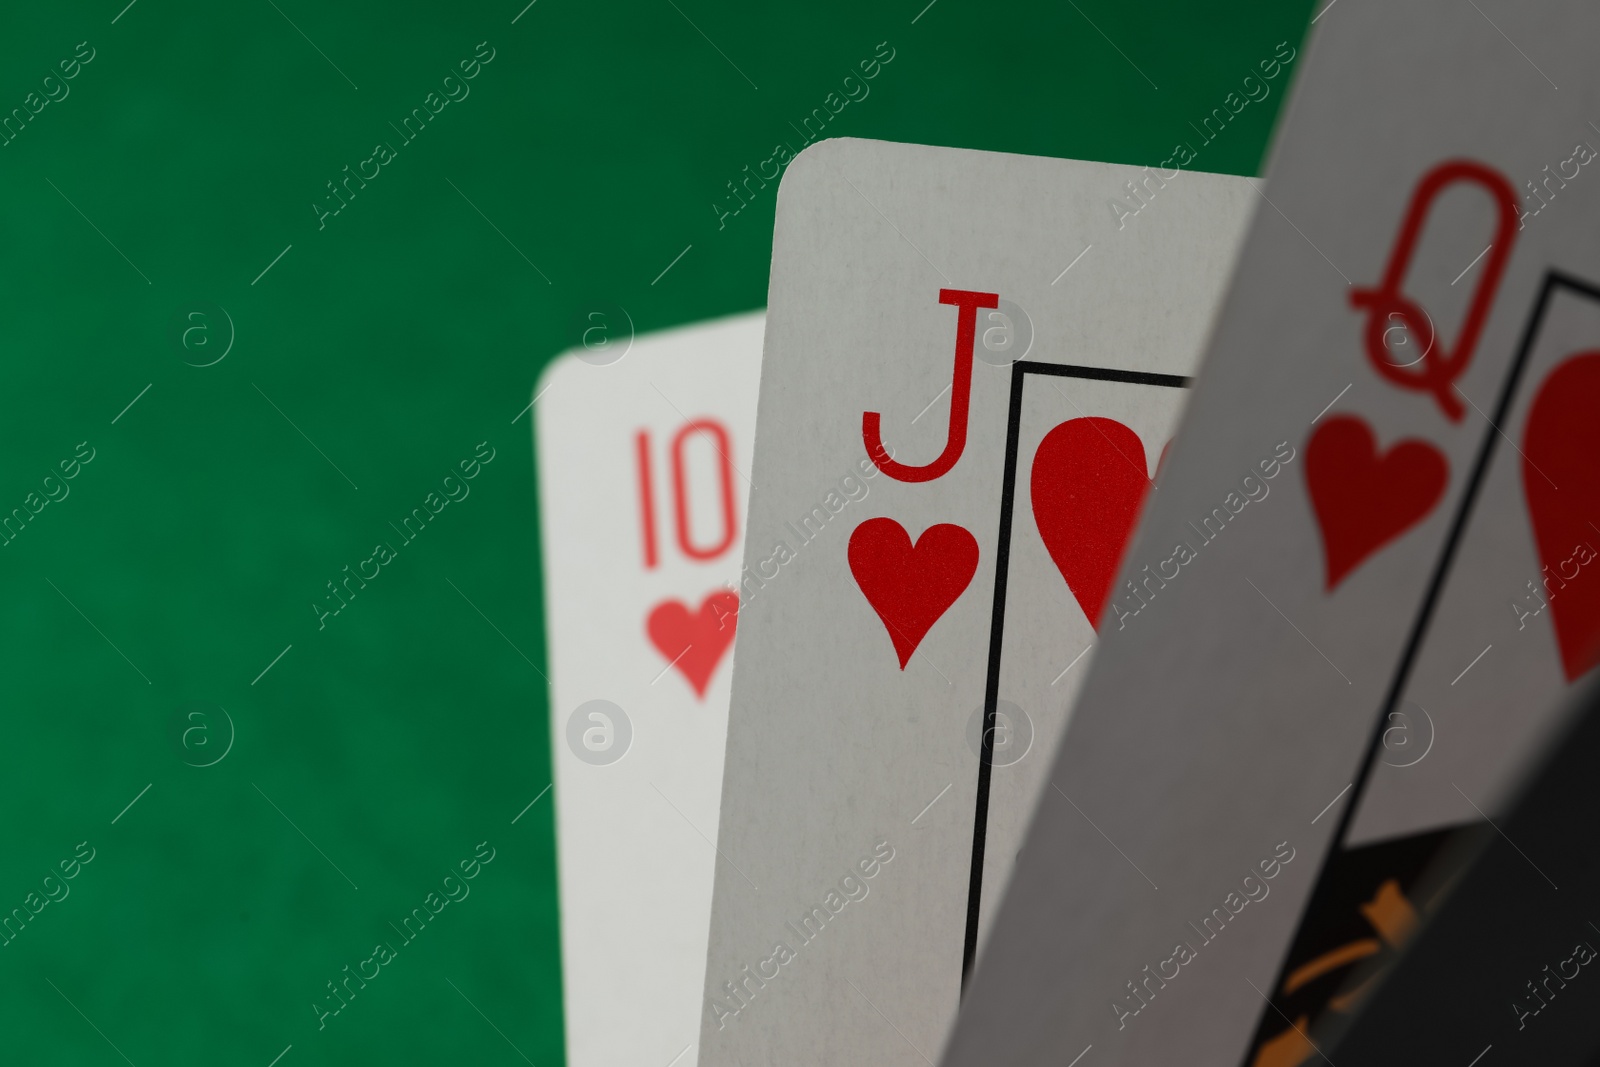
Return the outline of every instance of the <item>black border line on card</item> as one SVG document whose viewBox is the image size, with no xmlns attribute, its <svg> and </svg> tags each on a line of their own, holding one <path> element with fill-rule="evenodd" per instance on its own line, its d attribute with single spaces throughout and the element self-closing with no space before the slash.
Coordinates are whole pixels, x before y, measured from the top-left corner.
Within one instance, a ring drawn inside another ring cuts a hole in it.
<svg viewBox="0 0 1600 1067">
<path fill-rule="evenodd" d="M 1491 426 L 1480 447 L 1460 505 L 1445 542 L 1405 648 L 1375 722 L 1347 801 L 1335 826 L 1291 938 L 1285 943 L 1274 981 L 1274 992 L 1282 982 L 1284 968 L 1308 916 L 1306 909 L 1326 876 L 1335 854 L 1345 850 L 1344 844 L 1377 760 L 1388 717 L 1400 699 L 1421 648 L 1496 448 L 1501 430 L 1556 290 L 1565 287 L 1600 304 L 1600 288 L 1559 270 L 1547 269 L 1518 343 L 1518 347 L 1495 408 Z M 1251 1033 L 1253 1038 L 1272 1005 L 1269 1000 Z M 1249 1057 L 1249 1047 L 1242 1054 Z"/>
<path fill-rule="evenodd" d="M 974 967 L 978 940 L 980 905 L 992 768 L 992 738 L 996 722 L 1002 646 L 1023 389 L 1026 374 L 1036 374 L 1172 388 L 1189 388 L 1193 379 L 1183 376 L 1031 361 L 1015 361 L 1012 367 L 990 640 L 980 752 L 962 969 L 962 990 Z"/>
</svg>

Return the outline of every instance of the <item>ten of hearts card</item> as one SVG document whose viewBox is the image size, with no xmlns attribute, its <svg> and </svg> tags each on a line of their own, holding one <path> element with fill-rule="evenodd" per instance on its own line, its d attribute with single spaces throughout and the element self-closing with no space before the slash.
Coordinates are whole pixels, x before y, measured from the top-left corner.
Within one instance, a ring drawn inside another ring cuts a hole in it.
<svg viewBox="0 0 1600 1067">
<path fill-rule="evenodd" d="M 585 345 L 556 359 L 538 382 L 535 403 L 550 675 L 568 1061 L 576 1067 L 671 1060 L 692 1066 L 717 834 L 730 669 L 738 617 L 737 573 L 744 534 L 763 324 L 760 312 L 640 336 L 619 307 L 584 324 Z"/>
</svg>

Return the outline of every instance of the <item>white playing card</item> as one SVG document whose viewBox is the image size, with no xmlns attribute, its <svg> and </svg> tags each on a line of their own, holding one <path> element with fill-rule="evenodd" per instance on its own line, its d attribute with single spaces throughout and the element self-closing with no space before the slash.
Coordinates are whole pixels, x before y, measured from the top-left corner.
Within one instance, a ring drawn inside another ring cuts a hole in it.
<svg viewBox="0 0 1600 1067">
<path fill-rule="evenodd" d="M 764 315 L 752 313 L 639 337 L 627 348 L 623 323 L 596 322 L 593 344 L 551 362 L 537 387 L 535 409 L 550 676 L 567 1053 L 573 1067 L 655 1062 L 693 1065 L 714 860 L 737 598 L 733 592 L 743 540 Z"/>
<path fill-rule="evenodd" d="M 991 931 L 944 1062 L 1102 1065 L 1161 1062 L 1286 1067 L 1316 1059 L 1316 1019 L 1353 1010 L 1361 994 L 1342 987 L 1393 957 L 1426 907 L 1406 893 L 1454 829 L 1492 816 L 1554 718 L 1562 694 L 1600 660 L 1600 481 L 1595 414 L 1600 394 L 1600 253 L 1586 236 L 1600 216 L 1600 191 L 1585 172 L 1600 138 L 1589 122 L 1598 89 L 1583 44 L 1600 32 L 1600 14 L 1554 4 L 1341 3 L 1321 17 L 1264 190 L 1273 207 L 1257 214 L 1207 356 L 1206 371 L 1118 579 L 1120 626 L 1109 626 L 1024 844 L 1020 867 Z M 1467 1030 L 1438 1036 L 1439 1062 L 1469 1062 L 1484 1049 Z M 1268 458 L 1281 467 L 1268 497 L 1252 503 L 1240 476 Z M 1145 587 L 1145 566 L 1162 567 L 1180 544 L 1194 553 L 1173 579 Z"/>
<path fill-rule="evenodd" d="M 1084 602 L 1097 606 L 1171 431 L 1255 194 L 1241 178 L 850 140 L 812 147 L 789 167 L 779 197 L 741 617 L 707 973 L 701 1063 L 919 1063 L 937 1051 L 957 1008 L 965 951 L 982 936 L 984 908 L 999 897 L 1050 749 L 1064 724 L 1094 633 Z M 1018 621 L 991 653 L 1001 510 L 1010 465 L 1015 528 L 1005 541 Z M 986 708 L 997 714 L 986 797 L 979 788 Z"/>
</svg>

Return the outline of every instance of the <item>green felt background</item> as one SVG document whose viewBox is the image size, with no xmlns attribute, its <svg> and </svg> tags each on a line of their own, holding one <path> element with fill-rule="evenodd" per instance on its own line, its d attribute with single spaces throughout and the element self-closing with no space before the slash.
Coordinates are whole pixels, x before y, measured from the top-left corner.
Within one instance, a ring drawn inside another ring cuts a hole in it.
<svg viewBox="0 0 1600 1067">
<path fill-rule="evenodd" d="M 83 40 L 95 58 L 1 150 L 0 514 L 44 499 L 45 478 L 84 441 L 95 456 L 0 549 L 0 637 L 4 666 L 0 909 L 27 909 L 49 871 L 85 840 L 95 857 L 0 950 L 0 1047 L 8 1063 L 164 1064 L 559 1063 L 563 1052 L 551 800 L 527 806 L 550 782 L 536 495 L 527 401 L 542 364 L 577 339 L 572 323 L 591 305 L 620 303 L 643 331 L 763 305 L 770 248 L 773 189 L 720 227 L 713 206 L 745 164 L 756 165 L 883 40 L 896 56 L 828 133 L 1132 163 L 1157 163 L 1282 40 L 1300 41 L 1310 1 L 983 4 L 959 0 L 746 5 L 717 0 L 497 3 L 241 1 L 61 0 L 0 15 L 0 111 L 20 106 Z M 495 860 L 323 1030 L 312 1007 L 346 963 L 353 967 L 482 840 Z M 322 230 L 310 205 L 380 140 L 484 40 L 494 60 Z M 323 629 L 311 607 L 347 564 L 353 568 L 482 441 L 496 458 Z M 1286 78 L 1195 160 L 1198 169 L 1256 173 Z M 202 300 L 226 308 L 236 339 L 220 364 L 193 368 L 227 339 L 214 314 L 183 350 L 168 325 Z"/>
</svg>

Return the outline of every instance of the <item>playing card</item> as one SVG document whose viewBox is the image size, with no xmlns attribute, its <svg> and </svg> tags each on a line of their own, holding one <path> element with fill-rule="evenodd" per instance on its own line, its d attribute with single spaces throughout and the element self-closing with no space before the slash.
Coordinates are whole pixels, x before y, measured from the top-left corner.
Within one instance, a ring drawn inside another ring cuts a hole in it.
<svg viewBox="0 0 1600 1067">
<path fill-rule="evenodd" d="M 546 591 L 568 1060 L 575 1067 L 638 1062 L 694 1064 L 688 1050 L 697 1037 L 727 715 L 730 667 L 738 610 L 735 587 L 743 538 L 764 315 L 753 313 L 639 337 L 629 345 L 632 324 L 619 309 L 584 327 L 586 345 L 556 359 L 542 377 L 534 401 Z"/>
<path fill-rule="evenodd" d="M 1243 179 L 1142 168 L 839 139 L 808 150 L 789 167 L 779 198 L 742 600 L 701 1043 L 700 1062 L 919 1063 L 937 1051 L 957 1007 L 964 962 L 984 935 L 984 915 L 1000 892 L 1084 667 L 1118 556 L 1151 488 L 1247 216 L 1259 200 Z"/>
<path fill-rule="evenodd" d="M 1551 5 L 1387 6 L 1345 0 L 1320 19 L 1247 243 L 1167 471 L 1124 561 L 1097 660 L 1056 760 L 945 1061 L 952 1064 L 1074 1062 L 1294 1065 L 1318 1056 L 1305 1032 L 1325 1012 L 1348 1012 L 1360 999 L 1339 993 L 1353 966 L 1387 960 L 1416 927 L 1418 878 L 1460 829 L 1492 816 L 1550 726 L 1561 696 L 1600 657 L 1600 580 L 1591 576 L 1599 538 L 1593 412 L 1600 395 L 1600 256 L 1577 236 L 1600 206 L 1582 178 L 1599 142 L 1581 103 L 1593 94 L 1579 42 L 1600 29 L 1600 18 Z M 1255 500 L 1270 463 L 1288 472 Z"/>
<path fill-rule="evenodd" d="M 1513 448 L 1496 434 L 1478 477 L 1474 500 L 1463 502 L 1455 544 L 1447 547 L 1426 628 L 1403 671 L 1403 688 L 1378 724 L 1377 750 L 1367 763 L 1367 776 L 1350 784 L 1358 799 L 1318 881 L 1283 963 L 1272 1010 L 1263 1014 L 1255 1038 L 1261 1064 L 1315 1053 L 1304 1031 L 1322 1011 L 1346 1014 L 1360 998 L 1341 988 L 1353 967 L 1388 962 L 1404 945 L 1426 893 L 1423 877 L 1438 881 L 1450 855 L 1465 855 L 1456 838 L 1475 836 L 1482 819 L 1493 813 L 1556 718 L 1561 689 L 1593 666 L 1596 654 L 1580 571 L 1600 541 L 1580 500 L 1592 463 L 1571 434 L 1592 412 L 1600 379 L 1600 357 L 1579 354 L 1600 338 L 1600 291 L 1572 278 L 1546 278 L 1526 325 L 1525 342 L 1513 356 L 1496 425 L 1518 428 Z M 1522 581 L 1521 597 L 1507 596 Z M 1521 523 L 1504 521 L 1521 511 Z"/>
</svg>

